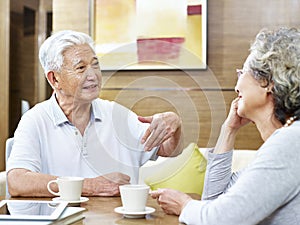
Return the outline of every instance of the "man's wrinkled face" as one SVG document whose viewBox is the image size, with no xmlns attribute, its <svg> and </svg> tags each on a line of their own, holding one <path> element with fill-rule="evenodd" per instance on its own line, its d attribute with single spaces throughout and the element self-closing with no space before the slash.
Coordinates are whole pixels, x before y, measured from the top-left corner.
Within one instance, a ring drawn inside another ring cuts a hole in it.
<svg viewBox="0 0 300 225">
<path fill-rule="evenodd" d="M 82 45 L 75 45 L 68 49 L 63 53 L 64 61 L 60 72 L 56 73 L 56 78 L 58 82 L 59 86 L 59 92 L 65 97 L 74 99 L 74 101 L 89 102 L 99 97 L 99 95 L 101 88 L 102 75 L 101 74 L 99 63 L 97 56 L 87 43 Z"/>
</svg>

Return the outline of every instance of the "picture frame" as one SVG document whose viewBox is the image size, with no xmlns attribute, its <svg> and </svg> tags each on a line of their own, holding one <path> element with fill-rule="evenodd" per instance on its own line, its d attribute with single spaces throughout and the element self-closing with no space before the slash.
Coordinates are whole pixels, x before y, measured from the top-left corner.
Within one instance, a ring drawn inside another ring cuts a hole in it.
<svg viewBox="0 0 300 225">
<path fill-rule="evenodd" d="M 203 70 L 207 69 L 207 0 L 118 0 L 90 0 L 90 11 L 91 35 L 94 39 L 96 52 L 100 60 L 100 65 L 102 70 L 168 70 L 172 69 L 183 70 Z"/>
</svg>

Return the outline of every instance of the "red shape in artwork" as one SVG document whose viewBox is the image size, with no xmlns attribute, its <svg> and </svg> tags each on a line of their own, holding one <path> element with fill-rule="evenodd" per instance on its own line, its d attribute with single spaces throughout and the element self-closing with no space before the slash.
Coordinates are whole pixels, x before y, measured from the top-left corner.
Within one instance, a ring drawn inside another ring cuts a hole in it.
<svg viewBox="0 0 300 225">
<path fill-rule="evenodd" d="M 183 37 L 167 37 L 165 38 L 141 38 L 137 39 L 138 53 L 138 58 L 139 62 L 144 61 L 167 61 L 171 59 L 175 59 L 179 58 L 181 47 L 185 40 L 185 38 Z"/>
</svg>

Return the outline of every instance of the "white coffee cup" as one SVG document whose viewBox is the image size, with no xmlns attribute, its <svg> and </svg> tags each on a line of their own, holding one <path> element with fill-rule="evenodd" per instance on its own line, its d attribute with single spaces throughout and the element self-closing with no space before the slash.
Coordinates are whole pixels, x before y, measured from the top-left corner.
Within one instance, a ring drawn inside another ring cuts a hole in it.
<svg viewBox="0 0 300 225">
<path fill-rule="evenodd" d="M 146 185 L 139 185 L 129 184 L 127 185 L 123 185 L 119 186 L 119 187 L 123 209 L 127 212 L 141 212 L 145 211 L 146 204 L 149 193 L 150 187 Z"/>
<path fill-rule="evenodd" d="M 78 177 L 58 177 L 56 180 L 52 180 L 48 182 L 47 187 L 48 191 L 52 194 L 60 197 L 61 200 L 70 201 L 75 201 L 80 200 L 81 195 L 82 191 L 83 182 L 84 178 Z M 57 192 L 56 192 L 51 189 L 51 184 L 53 183 L 57 183 L 59 191 Z"/>
</svg>

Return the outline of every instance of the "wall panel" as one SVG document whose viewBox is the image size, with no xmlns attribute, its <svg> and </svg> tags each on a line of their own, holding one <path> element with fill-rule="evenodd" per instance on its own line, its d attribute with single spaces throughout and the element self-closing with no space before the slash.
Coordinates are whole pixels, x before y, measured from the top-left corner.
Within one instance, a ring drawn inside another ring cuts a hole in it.
<svg viewBox="0 0 300 225">
<path fill-rule="evenodd" d="M 89 18 L 89 3 L 92 0 L 52 0 L 53 2 L 53 30 L 56 31 L 64 29 L 68 29 L 73 30 L 89 33 L 91 28 L 90 29 Z"/>
<path fill-rule="evenodd" d="M 247 55 L 250 44 L 257 32 L 264 27 L 293 26 L 299 26 L 300 16 L 298 12 L 300 1 L 288 0 L 277 1 L 269 0 L 255 0 L 251 1 L 229 0 L 208 0 L 208 71 L 202 71 L 104 71 L 103 75 L 103 91 L 100 97 L 118 101 L 140 114 L 144 115 L 167 110 L 177 111 L 186 117 L 185 124 L 186 142 L 192 141 L 196 142 L 201 146 L 213 146 L 218 136 L 218 132 L 227 113 L 231 100 L 235 97 L 234 88 L 236 80 L 235 68 L 241 68 Z M 77 1 L 75 9 L 72 5 L 74 0 L 53 0 L 54 30 L 68 29 L 74 27 L 79 30 L 88 32 L 89 22 L 86 18 L 86 13 L 87 1 Z M 260 136 L 253 124 L 249 124 L 240 131 L 237 137 L 236 148 L 257 149 L 262 143 Z M 182 106 L 186 105 L 186 98 L 180 99 L 182 92 L 187 93 L 197 109 L 199 125 L 195 128 L 193 112 L 190 112 L 183 107 L 174 106 L 175 99 L 181 102 Z M 155 81 L 163 78 L 170 82 L 174 82 L 172 87 L 166 86 L 162 87 L 155 83 L 151 83 L 147 77 L 152 77 Z M 72 14 L 65 13 L 64 9 L 72 7 Z M 146 97 L 136 100 L 136 97 L 141 95 Z M 219 104 L 219 102 L 224 100 L 224 104 Z M 79 18 L 79 14 L 85 15 Z M 212 121 L 214 117 L 218 118 Z"/>
<path fill-rule="evenodd" d="M 31 107 L 32 106 L 37 103 L 38 94 L 37 87 L 38 83 L 37 58 L 37 39 L 38 35 L 36 31 L 37 11 L 39 3 L 38 0 L 22 0 L 24 1 L 16 0 L 11 0 L 10 11 L 10 43 L 9 47 L 10 67 L 9 75 L 10 79 L 10 97 L 9 122 L 10 124 L 9 135 L 12 136 L 21 117 L 21 101 L 24 100 L 28 101 Z M 30 18 L 29 20 L 25 15 Z"/>
<path fill-rule="evenodd" d="M 0 114 L 0 156 L 4 156 L 5 148 L 5 142 L 8 136 L 9 122 L 8 124 L 9 118 L 9 61 L 9 0 L 1 0 L 0 3 L 0 59 L 1 57 L 0 64 L 0 109 L 1 107 Z M 4 159 L 5 157 L 0 157 L 0 172 L 5 168 L 5 164 Z"/>
</svg>

